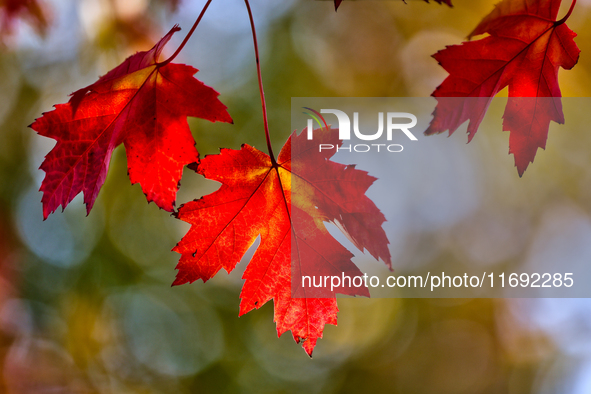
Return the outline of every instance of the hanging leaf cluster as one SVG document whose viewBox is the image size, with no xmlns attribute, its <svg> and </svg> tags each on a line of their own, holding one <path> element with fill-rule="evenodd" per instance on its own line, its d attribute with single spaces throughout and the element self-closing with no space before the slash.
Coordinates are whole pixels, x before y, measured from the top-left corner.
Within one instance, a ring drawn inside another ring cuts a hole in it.
<svg viewBox="0 0 591 394">
<path fill-rule="evenodd" d="M 351 260 L 352 254 L 329 234 L 323 223 L 334 222 L 360 251 L 368 251 L 374 258 L 392 266 L 387 237 L 382 227 L 385 217 L 365 193 L 376 179 L 352 165 L 347 166 L 331 161 L 332 154 L 317 154 L 310 144 L 321 142 L 339 146 L 338 131 L 329 127 L 314 132 L 315 141 L 307 141 L 302 134 L 292 133 L 277 158 L 273 155 L 268 132 L 265 128 L 269 152 L 264 153 L 244 143 L 240 149 L 222 149 L 220 154 L 200 157 L 186 117 L 196 117 L 211 121 L 232 123 L 232 119 L 215 91 L 194 77 L 198 70 L 188 65 L 171 63 L 187 40 L 170 59 L 160 59 L 163 48 L 178 29 L 177 25 L 150 50 L 137 53 L 90 85 L 73 93 L 69 101 L 44 114 L 30 126 L 39 134 L 58 141 L 41 166 L 46 175 L 41 186 L 44 219 L 60 206 L 64 209 L 77 194 L 83 193 L 87 211 L 91 210 L 106 179 L 113 150 L 121 144 L 125 146 L 130 182 L 140 184 L 147 200 L 192 226 L 173 250 L 181 255 L 173 285 L 209 280 L 222 269 L 230 273 L 259 236 L 261 241 L 243 276 L 244 286 L 240 295 L 240 316 L 273 300 L 278 335 L 289 330 L 310 356 L 326 324 L 337 324 L 336 293 L 369 296 L 368 288 L 335 288 L 328 294 L 318 294 L 293 282 L 304 273 L 320 275 L 362 275 Z M 561 0 L 502 0 L 478 25 L 468 37 L 489 34 L 484 38 L 449 47 L 436 53 L 433 58 L 450 74 L 432 94 L 439 100 L 426 134 L 431 135 L 449 130 L 450 134 L 468 120 L 468 140 L 474 137 L 492 99 L 502 88 L 509 87 L 509 100 L 504 114 L 503 129 L 510 131 L 509 151 L 513 154 L 520 177 L 534 159 L 537 149 L 545 147 L 550 122 L 564 123 L 557 76 L 559 68 L 570 69 L 576 65 L 580 52 L 573 40 L 576 34 L 565 25 L 575 5 L 574 0 L 566 16 L 557 21 Z M 215 192 L 175 208 L 177 192 L 185 165 L 222 186 Z M 35 0 L 24 2 L 1 1 L 5 27 L 20 15 L 31 14 L 41 27 L 45 21 Z M 434 0 L 440 4 L 452 5 L 450 0 Z M 189 36 L 209 5 L 209 0 Z M 343 0 L 334 0 L 336 10 Z"/>
</svg>

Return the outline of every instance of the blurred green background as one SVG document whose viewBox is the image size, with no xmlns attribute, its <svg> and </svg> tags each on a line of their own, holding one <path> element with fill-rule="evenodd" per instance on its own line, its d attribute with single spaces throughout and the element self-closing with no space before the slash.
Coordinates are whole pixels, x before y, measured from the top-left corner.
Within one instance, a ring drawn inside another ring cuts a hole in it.
<svg viewBox="0 0 591 394">
<path fill-rule="evenodd" d="M 43 0 L 49 23 L 43 35 L 25 21 L 3 33 L 0 63 L 0 393 L 98 393 L 305 392 L 309 393 L 366 392 L 471 394 L 488 393 L 591 393 L 591 302 L 586 299 L 339 299 L 339 326 L 327 326 L 311 361 L 287 333 L 277 340 L 271 303 L 238 319 L 239 295 L 245 261 L 230 275 L 221 272 L 213 281 L 171 288 L 178 256 L 170 251 L 189 227 L 147 203 L 138 185 L 129 186 L 123 147 L 115 150 L 106 182 L 88 218 L 79 195 L 66 209 L 42 221 L 39 187 L 44 174 L 38 167 L 55 142 L 37 135 L 26 126 L 56 103 L 66 102 L 70 93 L 93 82 L 137 50 L 147 50 L 177 22 L 183 29 L 164 50 L 172 53 L 201 10 L 204 0 L 182 0 L 176 9 L 166 0 Z M 457 144 L 457 157 L 434 156 L 469 186 L 473 200 L 462 200 L 463 189 L 432 183 L 427 175 L 435 166 L 416 164 L 412 190 L 391 188 L 392 202 L 384 211 L 396 208 L 408 213 L 391 242 L 395 269 L 419 263 L 437 267 L 452 260 L 468 266 L 513 267 L 542 255 L 591 263 L 591 139 L 587 129 L 552 125 L 547 150 L 541 151 L 522 179 L 518 177 L 500 123 L 497 130 L 481 130 L 469 146 L 460 130 L 449 139 L 439 135 L 428 139 L 441 144 Z M 494 6 L 494 0 L 454 0 L 454 8 L 416 1 L 344 1 L 337 14 L 331 1 L 251 0 L 258 31 L 271 132 L 276 152 L 290 134 L 290 97 L 382 97 L 428 96 L 447 74 L 429 56 L 446 45 L 458 44 Z M 189 119 L 201 155 L 217 153 L 220 146 L 237 149 L 243 142 L 263 149 L 265 145 L 248 16 L 241 0 L 214 0 L 204 19 L 177 61 L 200 68 L 197 78 L 218 90 L 236 124 L 215 124 Z M 578 33 L 576 41 L 582 52 L 578 66 L 559 75 L 563 96 L 590 96 L 591 2 L 580 0 L 567 24 Z M 213 192 L 218 187 L 186 169 L 176 204 Z M 567 123 L 588 108 L 565 105 Z M 448 212 L 454 201 L 453 214 L 429 219 L 425 212 Z M 405 199 L 395 198 L 405 190 Z"/>
</svg>

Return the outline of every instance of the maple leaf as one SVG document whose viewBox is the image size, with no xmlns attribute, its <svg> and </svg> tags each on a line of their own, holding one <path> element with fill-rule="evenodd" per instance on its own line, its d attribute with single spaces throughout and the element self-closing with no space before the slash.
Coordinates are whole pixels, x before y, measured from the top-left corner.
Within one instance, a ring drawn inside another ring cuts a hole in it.
<svg viewBox="0 0 591 394">
<path fill-rule="evenodd" d="M 48 26 L 48 19 L 44 10 L 37 0 L 0 0 L 0 22 L 2 34 L 10 34 L 14 28 L 14 25 L 17 18 L 24 19 L 28 19 L 34 28 L 40 33 L 44 33 Z"/>
<path fill-rule="evenodd" d="M 206 156 L 198 165 L 197 172 L 222 184 L 216 192 L 181 206 L 176 215 L 179 219 L 191 224 L 191 228 L 173 250 L 181 254 L 177 267 L 178 271 L 174 286 L 202 279 L 205 283 L 224 267 L 229 274 L 260 235 L 260 243 L 243 276 L 245 282 L 241 293 L 240 316 L 274 299 L 274 318 L 279 336 L 289 330 L 310 356 L 326 324 L 336 324 L 337 305 L 335 293 L 369 296 L 367 287 L 304 288 L 298 279 L 305 275 L 362 276 L 361 272 L 351 261 L 352 254 L 329 234 L 322 222 L 332 221 L 347 235 L 360 250 L 367 249 L 375 258 L 391 264 L 387 238 L 381 226 L 386 219 L 365 193 L 375 179 L 365 172 L 329 160 L 334 152 L 317 153 L 318 143 L 342 144 L 333 128 L 323 131 L 315 130 L 314 140 L 308 141 L 303 134 L 293 133 L 281 151 L 275 164 L 267 154 L 245 144 L 238 150 L 223 149 L 219 155 Z"/>
<path fill-rule="evenodd" d="M 434 0 L 436 3 L 441 4 L 446 4 L 450 6 L 450 7 L 452 6 L 451 1 L 452 0 Z M 334 0 L 335 6 L 335 11 L 336 11 L 342 2 L 344 0 Z M 428 3 L 429 3 L 429 0 L 423 0 Z M 406 0 L 401 0 L 404 1 Z"/>
<path fill-rule="evenodd" d="M 433 120 L 424 134 L 429 135 L 449 131 L 450 136 L 465 120 L 470 120 L 468 127 L 468 142 L 473 138 L 494 96 L 503 88 L 509 86 L 509 98 L 503 117 L 503 130 L 510 131 L 509 153 L 514 155 L 516 166 L 520 177 L 533 160 L 538 148 L 545 148 L 550 121 L 564 124 L 564 119 L 557 76 L 559 67 L 570 70 L 577 63 L 580 51 L 572 39 L 577 35 L 564 24 L 573 8 L 561 21 L 556 21 L 561 0 L 503 0 L 481 22 L 469 36 L 490 33 L 488 37 L 479 40 L 448 47 L 433 56 L 439 63 L 450 74 L 432 94 L 438 101 Z"/>
<path fill-rule="evenodd" d="M 126 149 L 129 175 L 132 184 L 139 183 L 149 202 L 153 201 L 162 209 L 172 212 L 183 167 L 187 164 L 198 161 L 198 154 L 187 120 L 187 116 L 197 117 L 213 121 L 232 122 L 225 106 L 217 99 L 218 93 L 193 77 L 198 70 L 188 65 L 169 63 L 158 63 L 158 58 L 164 46 L 180 27 L 176 26 L 149 51 L 137 53 L 99 79 L 96 83 L 74 92 L 68 103 L 55 106 L 55 110 L 45 113 L 30 126 L 41 135 L 55 139 L 57 143 L 40 167 L 46 174 L 41 186 L 44 219 L 60 205 L 64 208 L 80 192 L 84 192 L 84 202 L 89 213 L 104 182 L 113 149 L 123 142 Z"/>
</svg>

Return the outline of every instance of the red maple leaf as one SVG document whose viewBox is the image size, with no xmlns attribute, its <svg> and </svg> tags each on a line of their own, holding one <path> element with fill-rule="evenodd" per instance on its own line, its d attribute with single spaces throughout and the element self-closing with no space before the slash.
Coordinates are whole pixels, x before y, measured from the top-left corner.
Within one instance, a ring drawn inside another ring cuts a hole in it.
<svg viewBox="0 0 591 394">
<path fill-rule="evenodd" d="M 273 299 L 278 336 L 291 329 L 295 342 L 303 342 L 304 349 L 310 356 L 326 324 L 336 324 L 337 307 L 335 293 L 370 296 L 366 287 L 339 286 L 310 289 L 301 285 L 300 278 L 305 275 L 361 276 L 361 272 L 351 261 L 352 254 L 329 234 L 322 222 L 332 221 L 347 235 L 360 250 L 367 249 L 376 259 L 380 258 L 389 265 L 391 257 L 387 246 L 388 240 L 381 226 L 385 218 L 365 193 L 375 179 L 365 172 L 329 160 L 334 153 L 317 153 L 318 142 L 341 146 L 335 130 L 325 129 L 325 133 L 315 130 L 314 140 L 308 141 L 303 134 L 293 134 L 283 148 L 276 163 L 266 154 L 246 144 L 239 150 L 223 149 L 219 155 L 207 156 L 199 163 L 197 171 L 208 179 L 219 181 L 223 185 L 216 192 L 181 206 L 177 214 L 178 218 L 192 225 L 189 231 L 173 250 L 181 254 L 174 286 L 201 279 L 205 282 L 211 278 L 222 268 L 230 273 L 260 234 L 261 242 L 243 276 L 245 282 L 241 293 L 240 316 Z"/>
<path fill-rule="evenodd" d="M 580 51 L 572 39 L 577 35 L 564 23 L 572 11 L 574 1 L 566 17 L 556 22 L 561 0 L 503 0 L 476 28 L 469 37 L 486 33 L 491 35 L 480 40 L 447 47 L 433 56 L 450 75 L 444 81 L 432 94 L 438 101 L 433 120 L 424 134 L 429 135 L 449 130 L 450 135 L 467 120 L 471 120 L 468 126 L 468 142 L 472 139 L 487 110 L 492 99 L 502 88 L 509 87 L 509 99 L 504 114 L 503 130 L 510 131 L 509 153 L 514 153 L 516 167 L 520 177 L 534 157 L 538 148 L 545 148 L 550 120 L 563 124 L 564 119 L 557 76 L 559 67 L 570 70 L 577 62 Z"/>
<path fill-rule="evenodd" d="M 446 4 L 450 6 L 450 7 L 452 6 L 451 1 L 452 0 L 434 0 L 436 3 L 441 4 Z M 342 2 L 344 0 L 334 0 L 335 6 L 335 11 L 336 11 Z M 430 1 L 428 0 L 423 0 L 428 3 Z M 404 1 L 406 0 L 401 0 Z"/>
<path fill-rule="evenodd" d="M 40 134 L 57 140 L 57 144 L 46 157 L 40 168 L 47 173 L 41 187 L 44 219 L 60 205 L 64 208 L 79 193 L 83 191 L 87 212 L 91 210 L 99 191 L 105 180 L 112 152 L 121 142 L 125 145 L 131 184 L 139 183 L 149 202 L 153 201 L 162 209 L 172 212 L 183 167 L 187 164 L 198 161 L 198 154 L 187 120 L 188 115 L 213 121 L 233 122 L 224 106 L 217 98 L 218 93 L 192 76 L 199 70 L 187 65 L 164 62 L 158 64 L 158 58 L 164 46 L 180 27 L 176 26 L 149 51 L 136 53 L 91 85 L 73 93 L 68 103 L 55 106 L 55 110 L 45 113 L 30 126 Z"/>
<path fill-rule="evenodd" d="M 11 34 L 17 19 L 25 19 L 29 20 L 32 26 L 40 33 L 44 33 L 48 25 L 48 21 L 45 10 L 43 8 L 38 2 L 37 0 L 0 0 L 0 31 L 4 34 Z"/>
</svg>

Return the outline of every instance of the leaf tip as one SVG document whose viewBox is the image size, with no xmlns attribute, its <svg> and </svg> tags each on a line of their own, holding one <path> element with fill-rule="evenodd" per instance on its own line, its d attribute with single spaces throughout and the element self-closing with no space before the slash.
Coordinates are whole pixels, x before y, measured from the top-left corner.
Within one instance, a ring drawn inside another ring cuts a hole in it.
<svg viewBox="0 0 591 394">
<path fill-rule="evenodd" d="M 297 344 L 301 342 L 302 347 L 306 353 L 312 360 L 313 356 L 313 352 L 316 344 L 317 338 L 302 338 L 298 337 L 296 340 Z"/>
<path fill-rule="evenodd" d="M 177 273 L 177 275 L 175 279 L 171 285 L 171 287 L 178 286 L 188 282 L 186 279 L 181 279 L 180 274 L 181 273 Z"/>
</svg>

